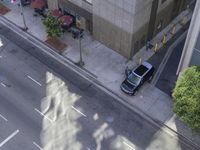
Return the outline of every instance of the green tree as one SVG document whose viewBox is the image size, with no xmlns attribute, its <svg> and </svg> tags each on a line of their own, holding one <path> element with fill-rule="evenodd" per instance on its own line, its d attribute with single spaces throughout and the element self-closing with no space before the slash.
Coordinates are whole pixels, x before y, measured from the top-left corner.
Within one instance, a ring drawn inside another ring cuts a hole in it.
<svg viewBox="0 0 200 150">
<path fill-rule="evenodd" d="M 63 31 L 61 27 L 60 23 L 57 18 L 54 17 L 49 13 L 45 19 L 43 21 L 44 26 L 45 24 L 46 31 L 48 36 L 52 38 L 59 37 L 60 37 Z"/>
<path fill-rule="evenodd" d="M 179 77 L 176 83 L 176 85 L 172 95 L 174 102 L 174 106 L 173 110 L 181 120 L 185 122 L 191 128 L 193 132 L 199 132 L 200 130 L 200 67 L 196 66 L 192 66 L 183 71 L 183 72 Z"/>
</svg>

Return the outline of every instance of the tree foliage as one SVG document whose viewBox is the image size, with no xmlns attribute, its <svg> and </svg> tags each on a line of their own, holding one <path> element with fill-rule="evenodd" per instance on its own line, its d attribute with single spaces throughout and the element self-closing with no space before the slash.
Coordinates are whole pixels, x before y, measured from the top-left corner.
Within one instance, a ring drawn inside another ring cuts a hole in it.
<svg viewBox="0 0 200 150">
<path fill-rule="evenodd" d="M 61 27 L 60 23 L 57 18 L 54 17 L 50 14 L 49 13 L 45 19 L 44 19 L 43 23 L 45 26 L 47 34 L 49 37 L 60 37 L 63 31 Z"/>
<path fill-rule="evenodd" d="M 179 77 L 176 83 L 176 85 L 172 95 L 174 102 L 174 107 L 173 109 L 177 116 L 187 124 L 189 125 L 193 132 L 199 132 L 200 130 L 200 67 L 196 66 L 192 66 L 183 71 L 183 72 Z"/>
</svg>

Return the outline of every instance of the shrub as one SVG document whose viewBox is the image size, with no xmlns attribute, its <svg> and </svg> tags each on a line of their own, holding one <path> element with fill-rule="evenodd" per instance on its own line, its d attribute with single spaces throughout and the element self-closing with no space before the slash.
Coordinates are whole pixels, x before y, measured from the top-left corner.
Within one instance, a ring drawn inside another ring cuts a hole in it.
<svg viewBox="0 0 200 150">
<path fill-rule="evenodd" d="M 176 83 L 176 85 L 172 95 L 174 101 L 174 105 L 173 110 L 181 120 L 185 122 L 191 128 L 193 132 L 199 132 L 200 130 L 200 67 L 196 66 L 192 66 L 183 71 L 183 72 L 179 77 Z"/>
<path fill-rule="evenodd" d="M 54 17 L 50 14 L 49 13 L 45 19 L 44 18 L 43 24 L 45 25 L 46 31 L 48 36 L 53 38 L 56 37 L 60 37 L 63 31 L 61 27 L 60 23 L 57 18 Z"/>
</svg>

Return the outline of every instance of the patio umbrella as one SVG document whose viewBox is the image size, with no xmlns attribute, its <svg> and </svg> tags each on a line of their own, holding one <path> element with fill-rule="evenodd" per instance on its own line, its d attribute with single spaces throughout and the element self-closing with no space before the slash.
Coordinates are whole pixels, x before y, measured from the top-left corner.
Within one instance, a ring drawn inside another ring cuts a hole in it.
<svg viewBox="0 0 200 150">
<path fill-rule="evenodd" d="M 61 11 L 57 9 L 53 9 L 55 10 L 51 10 L 51 15 L 55 17 L 59 17 L 63 15 Z"/>
<path fill-rule="evenodd" d="M 68 15 L 63 15 L 65 16 L 61 16 L 59 19 L 59 20 L 63 26 L 68 26 L 73 22 L 73 18 L 72 17 Z"/>
<path fill-rule="evenodd" d="M 45 5 L 45 4 L 44 0 L 32 0 L 31 5 L 32 8 L 37 9 L 42 9 Z"/>
</svg>

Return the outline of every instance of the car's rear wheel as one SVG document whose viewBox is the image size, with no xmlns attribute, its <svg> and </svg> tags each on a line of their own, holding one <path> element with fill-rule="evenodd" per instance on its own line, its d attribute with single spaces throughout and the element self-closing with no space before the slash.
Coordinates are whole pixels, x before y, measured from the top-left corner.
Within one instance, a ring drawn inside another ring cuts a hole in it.
<svg viewBox="0 0 200 150">
<path fill-rule="evenodd" d="M 149 83 L 153 78 L 153 76 L 154 75 L 150 76 L 149 81 L 148 79 Z"/>
</svg>

